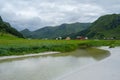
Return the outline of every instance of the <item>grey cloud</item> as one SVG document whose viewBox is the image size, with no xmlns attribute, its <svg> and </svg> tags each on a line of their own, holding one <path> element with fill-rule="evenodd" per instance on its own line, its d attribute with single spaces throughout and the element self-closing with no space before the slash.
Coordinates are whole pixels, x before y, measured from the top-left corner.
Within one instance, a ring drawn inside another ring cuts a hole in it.
<svg viewBox="0 0 120 80">
<path fill-rule="evenodd" d="M 17 0 L 1 0 L 0 3 L 0 14 L 3 18 L 6 21 L 10 22 L 12 25 L 14 27 L 20 30 L 25 29 L 23 28 L 28 28 L 31 30 L 33 30 L 41 28 L 45 26 L 52 25 L 52 26 L 57 25 L 64 23 L 82 22 L 92 22 L 98 18 L 100 16 L 106 14 L 115 13 L 119 13 L 120 4 L 120 0 Z"/>
</svg>

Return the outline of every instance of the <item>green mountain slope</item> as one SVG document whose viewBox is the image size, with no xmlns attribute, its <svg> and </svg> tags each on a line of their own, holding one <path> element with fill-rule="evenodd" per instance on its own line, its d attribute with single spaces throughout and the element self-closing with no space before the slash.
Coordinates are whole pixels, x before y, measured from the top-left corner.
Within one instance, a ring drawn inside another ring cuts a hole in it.
<svg viewBox="0 0 120 80">
<path fill-rule="evenodd" d="M 11 27 L 12 26 L 8 23 L 3 21 L 1 17 L 0 18 L 0 34 L 1 36 L 5 34 L 11 34 L 18 37 L 23 38 L 23 35 L 15 29 Z"/>
<path fill-rule="evenodd" d="M 23 36 L 26 37 L 30 35 L 31 33 L 32 32 L 28 29 L 25 29 L 21 31 L 19 32 L 25 35 Z"/>
<path fill-rule="evenodd" d="M 120 34 L 119 36 L 120 30 L 120 14 L 112 14 L 110 15 L 106 15 L 102 16 L 96 20 L 96 21 L 92 23 L 90 27 L 87 29 L 77 33 L 73 35 L 70 36 L 74 36 L 72 37 L 76 38 L 74 37 L 79 35 L 82 36 L 86 36 L 93 39 L 110 39 L 115 38 L 116 39 L 120 39 Z"/>
<path fill-rule="evenodd" d="M 87 28 L 92 24 L 88 23 L 73 23 L 71 24 L 63 24 L 59 26 L 53 26 L 55 27 L 50 26 L 39 29 L 35 31 L 31 32 L 30 33 L 29 32 L 28 31 L 28 30 L 21 31 L 22 34 L 27 37 L 32 38 L 43 38 L 54 39 L 52 38 L 56 39 L 54 38 L 62 36 L 60 37 L 62 37 L 66 35 L 73 34 L 83 30 Z M 28 35 L 24 33 L 29 33 Z"/>
</svg>

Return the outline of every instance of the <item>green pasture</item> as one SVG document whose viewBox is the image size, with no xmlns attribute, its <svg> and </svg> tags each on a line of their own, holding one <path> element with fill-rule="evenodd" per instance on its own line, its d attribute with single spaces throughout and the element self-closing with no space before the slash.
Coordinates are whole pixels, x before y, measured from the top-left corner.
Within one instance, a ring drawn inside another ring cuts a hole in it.
<svg viewBox="0 0 120 80">
<path fill-rule="evenodd" d="M 111 47 L 120 46 L 120 41 L 118 40 L 43 40 L 27 39 L 17 38 L 13 36 L 8 34 L 4 34 L 4 36 L 0 36 L 0 56 L 18 55 L 22 55 L 32 53 L 37 53 L 41 52 L 52 51 L 67 52 L 72 51 L 79 48 L 97 47 L 100 46 L 109 46 Z"/>
</svg>

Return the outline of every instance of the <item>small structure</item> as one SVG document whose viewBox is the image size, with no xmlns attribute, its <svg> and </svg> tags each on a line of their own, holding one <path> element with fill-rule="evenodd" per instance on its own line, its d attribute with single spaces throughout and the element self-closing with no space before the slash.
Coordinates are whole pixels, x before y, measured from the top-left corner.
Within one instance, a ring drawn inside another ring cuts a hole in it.
<svg viewBox="0 0 120 80">
<path fill-rule="evenodd" d="M 62 41 L 62 37 L 58 37 L 60 41 L 61 39 Z"/>
<path fill-rule="evenodd" d="M 56 40 L 62 40 L 62 37 L 56 37 Z"/>
<path fill-rule="evenodd" d="M 88 40 L 88 37 L 85 37 L 85 40 Z"/>
<path fill-rule="evenodd" d="M 58 38 L 55 39 L 58 40 Z"/>
<path fill-rule="evenodd" d="M 81 40 L 87 40 L 89 38 L 87 37 L 81 36 L 77 36 L 76 39 Z"/>
<path fill-rule="evenodd" d="M 70 37 L 66 37 L 65 41 L 66 40 L 71 40 L 71 38 Z"/>
</svg>

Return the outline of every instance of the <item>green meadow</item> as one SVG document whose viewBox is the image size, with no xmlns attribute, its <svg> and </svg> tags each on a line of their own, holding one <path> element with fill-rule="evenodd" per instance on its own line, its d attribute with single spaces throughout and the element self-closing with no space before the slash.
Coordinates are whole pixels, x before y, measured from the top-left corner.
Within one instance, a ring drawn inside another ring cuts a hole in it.
<svg viewBox="0 0 120 80">
<path fill-rule="evenodd" d="M 17 37 L 8 34 L 4 34 L 4 36 L 0 36 L 0 56 L 3 56 L 18 55 L 30 54 L 33 53 L 31 54 L 37 53 L 49 51 L 56 51 L 63 52 L 67 52 L 75 50 L 79 48 L 97 47 L 102 46 L 109 46 L 111 47 L 120 46 L 120 41 L 118 40 L 44 40 L 30 39 L 32 40 L 28 39 L 16 38 Z"/>
</svg>

